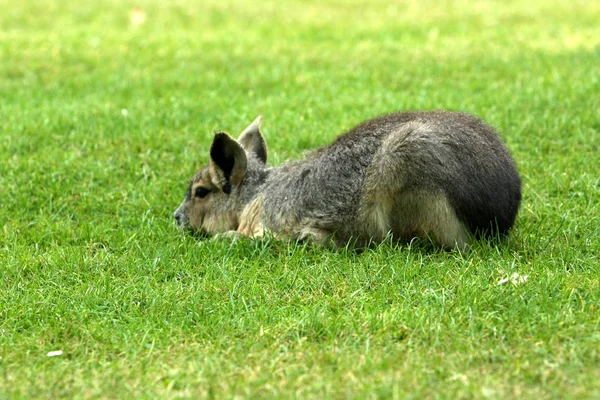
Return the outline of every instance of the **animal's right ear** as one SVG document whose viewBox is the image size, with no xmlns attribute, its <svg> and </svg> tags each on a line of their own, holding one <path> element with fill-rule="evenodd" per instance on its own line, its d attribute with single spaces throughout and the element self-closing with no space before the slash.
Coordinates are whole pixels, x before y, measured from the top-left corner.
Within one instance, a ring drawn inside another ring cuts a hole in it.
<svg viewBox="0 0 600 400">
<path fill-rule="evenodd" d="M 262 119 L 262 115 L 256 118 L 240 135 L 237 142 L 243 147 L 246 152 L 253 154 L 265 165 L 267 161 L 267 149 L 265 141 L 260 130 L 260 123 Z"/>
<path fill-rule="evenodd" d="M 228 194 L 231 192 L 231 184 L 236 185 L 240 183 L 246 174 L 247 168 L 247 157 L 245 152 L 241 145 L 227 134 L 222 132 L 215 135 L 210 150 L 210 161 L 209 166 L 212 182 L 224 192 Z"/>
</svg>

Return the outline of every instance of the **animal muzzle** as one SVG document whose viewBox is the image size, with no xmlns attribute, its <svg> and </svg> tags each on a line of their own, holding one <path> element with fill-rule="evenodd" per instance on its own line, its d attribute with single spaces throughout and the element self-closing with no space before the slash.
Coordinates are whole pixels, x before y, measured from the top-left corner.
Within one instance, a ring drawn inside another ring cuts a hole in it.
<svg viewBox="0 0 600 400">
<path fill-rule="evenodd" d="M 188 219 L 186 215 L 182 212 L 180 208 L 179 208 L 174 212 L 173 217 L 175 218 L 177 225 L 181 227 L 185 227 L 187 225 L 188 221 Z"/>
</svg>

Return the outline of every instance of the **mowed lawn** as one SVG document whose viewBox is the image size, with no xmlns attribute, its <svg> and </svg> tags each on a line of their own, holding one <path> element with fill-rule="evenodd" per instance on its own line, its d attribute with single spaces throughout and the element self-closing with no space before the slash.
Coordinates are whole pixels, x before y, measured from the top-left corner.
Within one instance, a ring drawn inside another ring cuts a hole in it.
<svg viewBox="0 0 600 400">
<path fill-rule="evenodd" d="M 411 398 L 415 399 L 480 398 L 503 399 L 600 398 L 600 1 L 341 1 L 129 1 L 67 2 L 0 0 L 0 398 Z M 359 253 L 348 250 L 335 251 L 268 239 L 249 241 L 201 241 L 177 231 L 172 216 L 194 171 L 206 163 L 213 132 L 223 129 L 235 135 L 261 113 L 272 165 L 300 157 L 303 151 L 323 145 L 361 121 L 390 111 L 416 109 L 450 109 L 471 112 L 496 127 L 514 156 L 523 179 L 523 201 L 515 229 L 507 244 L 475 243 L 468 253 L 442 252 L 420 243 L 397 247 L 387 244 Z"/>
</svg>

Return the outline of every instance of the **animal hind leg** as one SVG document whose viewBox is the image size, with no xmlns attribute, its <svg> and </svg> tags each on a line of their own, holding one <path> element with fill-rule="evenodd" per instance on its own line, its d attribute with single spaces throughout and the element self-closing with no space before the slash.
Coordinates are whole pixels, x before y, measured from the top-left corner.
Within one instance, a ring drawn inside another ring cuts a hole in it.
<svg viewBox="0 0 600 400">
<path fill-rule="evenodd" d="M 394 216 L 394 234 L 409 240 L 413 237 L 431 237 L 437 244 L 446 249 L 456 248 L 462 251 L 466 250 L 470 237 L 464 225 L 459 219 L 445 194 L 421 190 L 402 194 L 395 209 Z"/>
<path fill-rule="evenodd" d="M 390 216 L 393 209 L 393 201 L 384 193 L 370 193 L 363 198 L 363 202 L 360 213 L 361 213 L 361 219 L 364 223 L 362 229 L 366 234 L 369 237 L 375 240 L 383 240 L 392 228 Z"/>
</svg>

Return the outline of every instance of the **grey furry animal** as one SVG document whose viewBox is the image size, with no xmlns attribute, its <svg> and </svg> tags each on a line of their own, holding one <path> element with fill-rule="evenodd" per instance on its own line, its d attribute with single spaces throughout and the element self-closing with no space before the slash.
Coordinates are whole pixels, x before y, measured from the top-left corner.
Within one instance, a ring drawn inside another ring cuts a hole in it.
<svg viewBox="0 0 600 400">
<path fill-rule="evenodd" d="M 181 227 L 211 235 L 222 233 L 255 237 L 271 232 L 274 236 L 345 246 L 350 242 L 359 247 L 379 242 L 390 235 L 396 240 L 409 241 L 415 237 L 430 238 L 441 247 L 464 249 L 472 238 L 506 235 L 514 223 L 521 199 L 521 181 L 511 155 L 494 130 L 480 119 L 464 113 L 445 111 L 425 111 L 392 113 L 364 122 L 339 137 L 331 144 L 308 153 L 303 160 L 290 162 L 278 167 L 267 167 L 267 147 L 259 126 L 262 117 L 258 117 L 236 140 L 224 132 L 216 133 L 210 149 L 210 162 L 191 180 L 184 200 L 173 215 Z"/>
</svg>

